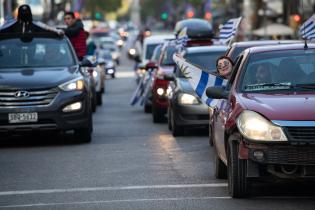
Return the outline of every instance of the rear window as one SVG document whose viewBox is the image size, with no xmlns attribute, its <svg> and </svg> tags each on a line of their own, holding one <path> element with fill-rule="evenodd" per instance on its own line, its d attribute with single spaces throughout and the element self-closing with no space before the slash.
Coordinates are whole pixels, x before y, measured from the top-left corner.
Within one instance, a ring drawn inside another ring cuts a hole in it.
<svg viewBox="0 0 315 210">
<path fill-rule="evenodd" d="M 147 60 L 151 59 L 151 58 L 153 54 L 154 49 L 159 45 L 157 44 L 148 44 L 146 49 L 146 53 L 145 58 Z"/>
<path fill-rule="evenodd" d="M 75 65 L 75 61 L 74 56 L 68 43 L 64 40 L 59 40 L 43 38 L 36 38 L 31 42 L 24 43 L 19 39 L 14 39 L 4 40 L 0 41 L 0 68 L 14 68 L 37 67 L 55 67 L 68 66 Z"/>
<path fill-rule="evenodd" d="M 215 71 L 216 67 L 216 62 L 217 58 L 225 54 L 226 51 L 222 51 L 220 52 L 208 52 L 194 53 L 186 54 L 185 57 L 188 61 L 196 65 L 209 72 L 210 71 Z"/>
<path fill-rule="evenodd" d="M 171 66 L 175 65 L 175 63 L 173 59 L 174 52 L 175 54 L 178 50 L 177 48 L 173 46 L 169 46 L 164 53 L 162 60 L 162 65 Z"/>
</svg>

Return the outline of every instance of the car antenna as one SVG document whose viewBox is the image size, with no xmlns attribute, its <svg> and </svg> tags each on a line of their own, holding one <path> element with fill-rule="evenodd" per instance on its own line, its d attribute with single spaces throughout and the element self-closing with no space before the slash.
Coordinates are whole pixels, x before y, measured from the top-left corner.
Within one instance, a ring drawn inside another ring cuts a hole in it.
<svg viewBox="0 0 315 210">
<path fill-rule="evenodd" d="M 307 40 L 305 36 L 305 29 L 306 31 L 305 27 L 303 27 L 304 33 L 303 32 L 304 36 L 304 50 L 307 50 L 308 49 Z M 303 18 L 301 19 L 304 19 L 304 5 L 302 0 L 302 16 Z"/>
</svg>

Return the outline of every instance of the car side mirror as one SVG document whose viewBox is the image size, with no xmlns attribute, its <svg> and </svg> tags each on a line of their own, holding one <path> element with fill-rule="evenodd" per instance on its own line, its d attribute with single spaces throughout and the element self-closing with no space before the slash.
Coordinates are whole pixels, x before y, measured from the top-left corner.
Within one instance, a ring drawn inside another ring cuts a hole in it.
<svg viewBox="0 0 315 210">
<path fill-rule="evenodd" d="M 150 63 L 147 63 L 145 67 L 146 69 L 147 70 L 152 69 L 156 69 L 159 67 L 155 64 L 157 63 L 152 62 L 148 62 Z"/>
<path fill-rule="evenodd" d="M 165 74 L 164 76 L 164 80 L 169 81 L 174 81 L 175 79 L 174 75 L 172 74 Z"/>
<path fill-rule="evenodd" d="M 83 58 L 83 59 L 80 63 L 80 67 L 94 67 L 93 63 L 88 59 L 87 58 Z"/>
<path fill-rule="evenodd" d="M 206 93 L 207 97 L 215 99 L 228 99 L 229 93 L 229 91 L 224 90 L 223 87 L 209 87 L 206 89 Z"/>
</svg>

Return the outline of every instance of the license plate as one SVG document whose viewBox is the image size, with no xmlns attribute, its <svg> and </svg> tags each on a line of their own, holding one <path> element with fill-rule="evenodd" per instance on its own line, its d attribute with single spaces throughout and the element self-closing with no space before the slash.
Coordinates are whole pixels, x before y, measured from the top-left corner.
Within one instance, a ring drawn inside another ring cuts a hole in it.
<svg viewBox="0 0 315 210">
<path fill-rule="evenodd" d="M 33 122 L 37 122 L 38 120 L 38 114 L 36 113 L 12 113 L 8 114 L 8 117 L 9 123 L 18 123 Z"/>
</svg>

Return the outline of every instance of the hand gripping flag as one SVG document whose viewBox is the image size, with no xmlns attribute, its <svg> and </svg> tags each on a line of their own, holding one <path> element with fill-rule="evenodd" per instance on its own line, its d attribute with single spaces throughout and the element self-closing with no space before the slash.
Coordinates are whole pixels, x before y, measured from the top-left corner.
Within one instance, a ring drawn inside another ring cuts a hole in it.
<svg viewBox="0 0 315 210">
<path fill-rule="evenodd" d="M 219 38 L 221 43 L 225 44 L 233 39 L 236 34 L 236 32 L 241 21 L 242 17 L 237 18 L 228 20 L 222 27 L 221 26 Z"/>
<path fill-rule="evenodd" d="M 208 87 L 215 86 L 221 86 L 226 85 L 227 81 L 227 80 L 221 78 L 215 75 L 202 70 L 201 68 L 187 61 L 181 56 L 178 54 L 174 54 L 173 58 L 175 62 L 184 75 L 188 80 L 192 87 L 196 93 L 202 100 L 203 102 L 209 106 L 213 107 L 213 106 L 217 105 L 218 101 L 217 99 L 212 99 L 207 97 L 206 94 L 206 90 Z"/>
<path fill-rule="evenodd" d="M 310 40 L 315 39 L 315 15 L 312 16 L 304 23 L 303 24 L 300 28 L 299 32 L 301 35 L 303 39 Z"/>
</svg>

